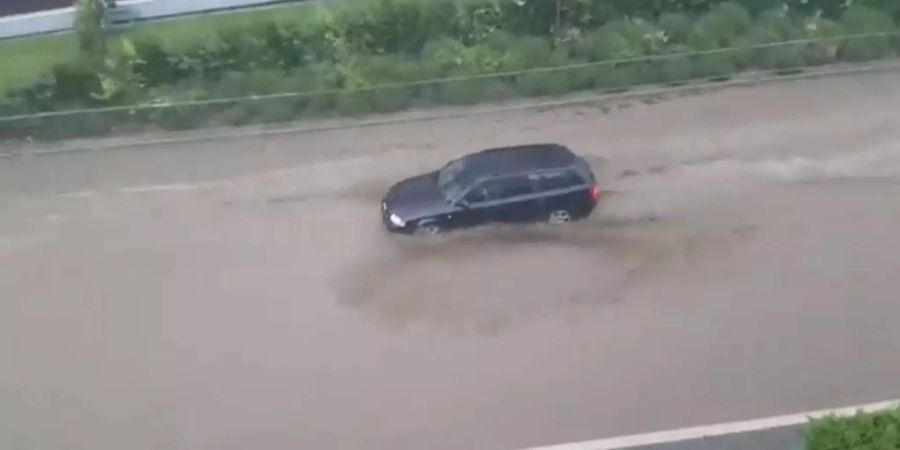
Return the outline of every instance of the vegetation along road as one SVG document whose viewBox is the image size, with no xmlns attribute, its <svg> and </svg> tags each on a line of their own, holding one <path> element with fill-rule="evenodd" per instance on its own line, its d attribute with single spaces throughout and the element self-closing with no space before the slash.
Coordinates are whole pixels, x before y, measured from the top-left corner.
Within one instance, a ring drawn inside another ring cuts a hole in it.
<svg viewBox="0 0 900 450">
<path fill-rule="evenodd" d="M 666 98 L 652 104 L 622 102 L 375 127 L 0 160 L 0 448 L 92 449 L 406 449 L 515 448 L 767 416 L 899 397 L 900 341 L 897 264 L 900 249 L 900 83 L 893 73 L 725 90 L 702 96 Z M 535 227 L 464 232 L 425 242 L 387 236 L 379 222 L 379 198 L 389 183 L 482 147 L 546 141 L 563 143 L 590 157 L 610 194 L 591 220 L 562 228 Z"/>
</svg>

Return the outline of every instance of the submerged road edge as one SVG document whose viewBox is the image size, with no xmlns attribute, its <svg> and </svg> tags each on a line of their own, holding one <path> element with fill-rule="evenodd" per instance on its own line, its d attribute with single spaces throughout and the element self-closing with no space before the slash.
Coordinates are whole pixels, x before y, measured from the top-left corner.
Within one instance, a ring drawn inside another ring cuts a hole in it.
<svg viewBox="0 0 900 450">
<path fill-rule="evenodd" d="M 643 446 L 666 444 L 705 438 L 760 431 L 791 426 L 803 425 L 810 421 L 830 416 L 839 417 L 849 417 L 861 412 L 866 413 L 877 412 L 895 408 L 900 406 L 900 399 L 873 403 L 812 411 L 743 421 L 714 424 L 685 428 L 585 441 L 543 446 L 524 448 L 517 450 L 620 450 Z"/>
</svg>

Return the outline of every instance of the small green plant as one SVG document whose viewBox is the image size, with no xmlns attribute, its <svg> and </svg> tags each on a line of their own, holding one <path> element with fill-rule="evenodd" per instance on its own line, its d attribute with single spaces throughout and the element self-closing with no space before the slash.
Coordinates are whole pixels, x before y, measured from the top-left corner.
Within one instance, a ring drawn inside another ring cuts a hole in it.
<svg viewBox="0 0 900 450">
<path fill-rule="evenodd" d="M 806 450 L 890 450 L 900 448 L 900 408 L 878 413 L 859 413 L 851 417 L 830 417 L 815 421 L 811 424 L 806 433 L 805 446 Z"/>
</svg>

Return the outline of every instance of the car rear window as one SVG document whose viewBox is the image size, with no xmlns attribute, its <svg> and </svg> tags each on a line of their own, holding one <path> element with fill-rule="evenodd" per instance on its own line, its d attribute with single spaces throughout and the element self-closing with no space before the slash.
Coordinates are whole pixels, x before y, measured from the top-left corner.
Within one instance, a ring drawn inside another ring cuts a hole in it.
<svg viewBox="0 0 900 450">
<path fill-rule="evenodd" d="M 569 171 L 558 172 L 536 175 L 539 188 L 543 191 L 545 191 L 570 188 L 584 183 L 576 173 Z"/>
</svg>

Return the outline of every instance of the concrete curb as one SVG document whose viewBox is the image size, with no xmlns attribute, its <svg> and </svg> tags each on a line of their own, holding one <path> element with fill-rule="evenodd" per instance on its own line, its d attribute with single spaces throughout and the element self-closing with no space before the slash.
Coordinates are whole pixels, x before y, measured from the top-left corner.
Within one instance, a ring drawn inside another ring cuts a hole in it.
<svg viewBox="0 0 900 450">
<path fill-rule="evenodd" d="M 631 448 L 688 441 L 742 433 L 749 433 L 778 428 L 801 425 L 805 425 L 811 421 L 827 417 L 849 417 L 861 412 L 866 413 L 873 413 L 897 408 L 900 404 L 900 399 L 881 402 L 838 408 L 804 412 L 794 414 L 757 419 L 746 421 L 717 424 L 603 439 L 539 447 L 534 447 L 520 450 L 622 450 Z"/>
</svg>

